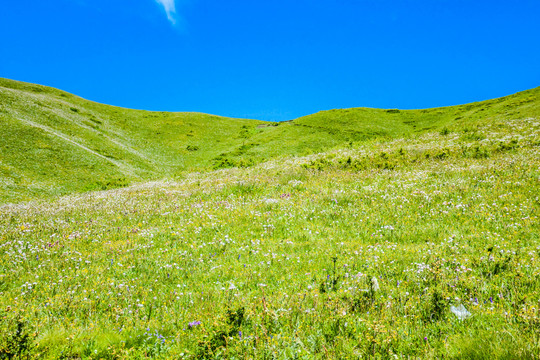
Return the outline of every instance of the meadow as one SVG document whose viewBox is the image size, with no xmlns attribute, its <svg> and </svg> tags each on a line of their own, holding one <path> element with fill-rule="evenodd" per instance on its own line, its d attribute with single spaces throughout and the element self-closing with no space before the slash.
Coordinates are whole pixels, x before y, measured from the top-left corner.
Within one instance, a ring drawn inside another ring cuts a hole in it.
<svg viewBox="0 0 540 360">
<path fill-rule="evenodd" d="M 246 359 L 352 359 L 365 358 L 532 359 L 540 357 L 540 261 L 540 169 L 540 125 L 536 92 L 494 102 L 500 106 L 521 100 L 528 108 L 512 107 L 505 113 L 484 104 L 490 116 L 471 115 L 455 120 L 456 109 L 448 109 L 448 121 L 441 115 L 424 127 L 419 119 L 412 127 L 392 134 L 373 128 L 370 136 L 351 138 L 336 144 L 328 140 L 322 152 L 284 153 L 246 165 L 186 172 L 168 180 L 139 182 L 123 188 L 0 204 L 0 333 L 0 357 L 55 359 Z M 271 129 L 300 129 L 302 125 L 280 125 Z M 346 119 L 349 112 L 336 109 L 336 117 Z M 351 130 L 342 127 L 336 138 Z M 400 114 L 381 110 L 390 118 Z M 466 110 L 481 113 L 480 106 Z M 310 120 L 312 130 L 318 122 Z"/>
</svg>

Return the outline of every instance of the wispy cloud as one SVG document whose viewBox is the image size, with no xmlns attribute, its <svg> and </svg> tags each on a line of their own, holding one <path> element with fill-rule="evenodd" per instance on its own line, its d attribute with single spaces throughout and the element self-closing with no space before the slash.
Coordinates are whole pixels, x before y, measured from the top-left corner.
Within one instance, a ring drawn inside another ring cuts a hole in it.
<svg viewBox="0 0 540 360">
<path fill-rule="evenodd" d="M 169 20 L 172 24 L 176 24 L 176 11 L 175 0 L 156 0 L 156 2 L 162 5 L 166 13 Z"/>
</svg>

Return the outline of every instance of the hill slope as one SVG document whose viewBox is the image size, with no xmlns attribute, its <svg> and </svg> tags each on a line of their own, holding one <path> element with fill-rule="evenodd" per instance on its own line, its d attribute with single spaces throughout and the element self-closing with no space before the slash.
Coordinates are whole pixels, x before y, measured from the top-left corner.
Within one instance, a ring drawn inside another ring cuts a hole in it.
<svg viewBox="0 0 540 360">
<path fill-rule="evenodd" d="M 198 113 L 169 113 L 132 110 L 95 103 L 56 89 L 4 79 L 0 79 L 0 202 L 15 202 L 41 197 L 123 186 L 135 181 L 176 177 L 187 172 L 234 166 L 248 166 L 283 155 L 300 156 L 370 139 L 415 136 L 434 129 L 467 129 L 473 132 L 476 126 L 487 123 L 539 116 L 540 87 L 507 97 L 473 104 L 435 109 L 402 111 L 358 108 L 326 111 L 278 124 L 254 120 L 234 119 Z"/>
<path fill-rule="evenodd" d="M 0 206 L 0 334 L 0 354 L 19 349 L 29 358 L 140 359 L 348 359 L 369 358 L 392 359 L 540 359 L 538 304 L 540 300 L 540 118 L 472 120 L 468 132 L 431 130 L 418 135 L 365 141 L 304 157 L 284 157 L 252 166 L 188 174 L 181 181 L 152 182 L 119 189 Z M 295 131 L 305 126 L 289 125 Z"/>
<path fill-rule="evenodd" d="M 0 126 L 1 142 L 0 173 L 2 188 L 1 198 L 12 200 L 44 194 L 61 194 L 121 185 L 134 180 L 161 178 L 174 175 L 183 170 L 207 166 L 207 160 L 240 143 L 240 135 L 243 126 L 254 127 L 261 122 L 247 120 L 233 119 L 195 113 L 163 113 L 131 110 L 94 103 L 55 89 L 7 80 L 0 80 Z"/>
</svg>

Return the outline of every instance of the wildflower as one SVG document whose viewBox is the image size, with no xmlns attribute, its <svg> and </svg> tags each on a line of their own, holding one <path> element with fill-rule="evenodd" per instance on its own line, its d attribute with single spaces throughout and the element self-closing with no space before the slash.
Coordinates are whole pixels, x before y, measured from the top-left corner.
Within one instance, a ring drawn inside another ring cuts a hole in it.
<svg viewBox="0 0 540 360">
<path fill-rule="evenodd" d="M 195 327 L 200 325 L 202 323 L 199 321 L 192 321 L 194 322 L 190 322 L 188 325 L 189 329 L 191 329 Z"/>
<path fill-rule="evenodd" d="M 463 320 L 471 316 L 471 314 L 464 306 L 460 304 L 458 307 L 453 306 L 452 305 L 450 309 L 452 313 L 453 313 L 457 316 L 459 320 Z"/>
<path fill-rule="evenodd" d="M 371 282 L 372 290 L 375 291 L 379 291 L 380 289 L 378 281 L 376 277 L 372 277 Z"/>
</svg>

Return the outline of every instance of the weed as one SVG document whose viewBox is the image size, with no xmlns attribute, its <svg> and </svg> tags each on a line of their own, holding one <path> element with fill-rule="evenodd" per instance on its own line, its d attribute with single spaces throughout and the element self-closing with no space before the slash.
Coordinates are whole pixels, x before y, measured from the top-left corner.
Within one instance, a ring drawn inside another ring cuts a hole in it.
<svg viewBox="0 0 540 360">
<path fill-rule="evenodd" d="M 215 330 L 211 336 L 206 336 L 203 340 L 199 340 L 197 358 L 200 359 L 206 359 L 213 358 L 217 353 L 226 348 L 229 342 L 235 337 L 242 337 L 241 327 L 245 320 L 245 308 L 241 307 L 236 310 L 232 310 L 228 309 L 226 313 L 226 322 L 222 327 Z"/>
<path fill-rule="evenodd" d="M 34 343 L 34 335 L 29 334 L 27 330 L 27 324 L 20 320 L 15 321 L 15 329 L 4 335 L 4 341 L 0 345 L 0 359 L 29 359 L 35 347 Z"/>
<path fill-rule="evenodd" d="M 320 284 L 319 289 L 320 293 L 324 293 L 332 291 L 336 291 L 338 288 L 340 278 L 341 277 L 337 275 L 336 271 L 336 267 L 337 257 L 335 256 L 331 258 L 331 259 L 333 263 L 333 267 L 332 274 L 328 274 L 322 281 Z"/>
</svg>

